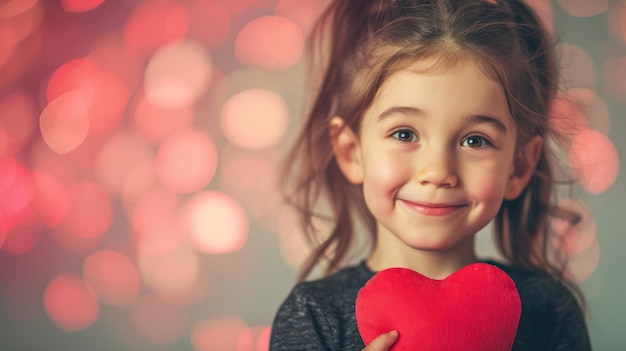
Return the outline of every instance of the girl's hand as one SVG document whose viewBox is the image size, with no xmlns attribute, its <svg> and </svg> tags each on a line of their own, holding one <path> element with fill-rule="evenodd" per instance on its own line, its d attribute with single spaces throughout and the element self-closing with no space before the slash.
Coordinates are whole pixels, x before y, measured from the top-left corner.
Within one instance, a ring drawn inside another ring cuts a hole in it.
<svg viewBox="0 0 626 351">
<path fill-rule="evenodd" d="M 398 332 L 394 330 L 389 332 L 382 334 L 377 337 L 364 349 L 361 351 L 387 351 L 396 341 L 398 337 Z"/>
</svg>

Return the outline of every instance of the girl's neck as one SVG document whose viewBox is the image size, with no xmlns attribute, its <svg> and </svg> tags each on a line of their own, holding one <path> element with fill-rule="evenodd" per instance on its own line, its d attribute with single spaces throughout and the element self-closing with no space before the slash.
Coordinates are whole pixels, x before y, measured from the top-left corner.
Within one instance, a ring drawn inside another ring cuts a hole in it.
<svg viewBox="0 0 626 351">
<path fill-rule="evenodd" d="M 450 250 L 440 251 L 428 251 L 415 249 L 401 250 L 388 244 L 378 243 L 369 257 L 366 262 L 368 267 L 374 271 L 379 271 L 387 268 L 398 267 L 408 268 L 432 279 L 443 279 L 465 266 L 476 261 L 473 237 Z"/>
</svg>

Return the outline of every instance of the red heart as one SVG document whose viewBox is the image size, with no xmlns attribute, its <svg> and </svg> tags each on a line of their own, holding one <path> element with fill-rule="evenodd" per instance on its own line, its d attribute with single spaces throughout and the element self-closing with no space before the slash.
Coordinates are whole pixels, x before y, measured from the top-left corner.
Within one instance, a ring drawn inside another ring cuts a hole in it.
<svg viewBox="0 0 626 351">
<path fill-rule="evenodd" d="M 513 281 L 507 274 L 495 266 L 483 263 L 473 263 L 461 269 L 443 280 L 430 279 L 412 270 L 403 268 L 392 268 L 381 271 L 374 275 L 359 292 L 356 302 L 356 318 L 359 331 L 366 345 L 381 334 L 396 329 L 399 334 L 398 340 L 390 350 L 397 351 L 447 351 L 510 351 L 514 340 L 521 312 L 520 297 Z"/>
</svg>

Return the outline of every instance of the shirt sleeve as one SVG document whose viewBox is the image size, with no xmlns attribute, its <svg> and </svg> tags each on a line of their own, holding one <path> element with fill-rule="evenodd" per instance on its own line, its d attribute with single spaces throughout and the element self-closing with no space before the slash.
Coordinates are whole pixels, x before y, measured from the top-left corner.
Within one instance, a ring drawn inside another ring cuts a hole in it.
<svg viewBox="0 0 626 351">
<path fill-rule="evenodd" d="M 554 329 L 549 341 L 549 350 L 562 351 L 591 351 L 591 345 L 583 312 L 578 302 L 570 291 L 564 286 L 560 284 L 553 290 L 552 297 L 555 304 Z"/>
<path fill-rule="evenodd" d="M 294 351 L 305 350 L 309 351 L 322 350 L 335 350 L 332 325 L 331 316 L 313 296 L 301 285 L 297 285 L 280 307 L 276 315 L 272 326 L 269 351 Z"/>
</svg>

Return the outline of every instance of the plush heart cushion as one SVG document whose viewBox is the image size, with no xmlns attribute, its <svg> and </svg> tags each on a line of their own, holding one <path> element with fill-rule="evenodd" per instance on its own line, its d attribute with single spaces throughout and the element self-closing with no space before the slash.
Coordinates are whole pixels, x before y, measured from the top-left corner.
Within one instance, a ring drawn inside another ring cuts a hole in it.
<svg viewBox="0 0 626 351">
<path fill-rule="evenodd" d="M 396 329 L 400 334 L 391 351 L 511 351 L 521 312 L 521 304 L 519 295 L 514 283 L 507 274 L 495 266 L 483 263 L 473 263 L 461 269 L 443 280 L 430 279 L 412 270 L 403 268 L 391 268 L 377 272 L 359 292 L 356 302 L 356 316 L 359 333 L 367 346 L 378 335 Z"/>
</svg>

